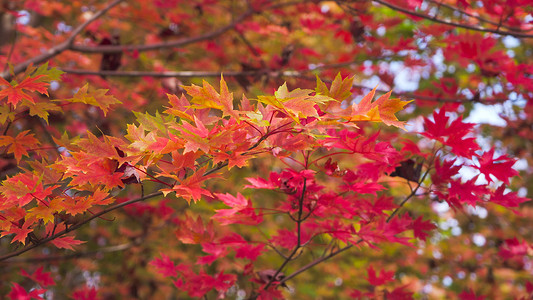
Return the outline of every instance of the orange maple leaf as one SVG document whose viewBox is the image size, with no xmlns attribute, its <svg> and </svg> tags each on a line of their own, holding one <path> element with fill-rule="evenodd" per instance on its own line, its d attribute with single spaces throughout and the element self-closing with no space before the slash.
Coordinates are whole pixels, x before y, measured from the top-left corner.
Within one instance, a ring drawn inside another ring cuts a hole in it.
<svg viewBox="0 0 533 300">
<path fill-rule="evenodd" d="M 10 136 L 0 136 L 0 146 L 9 146 L 6 153 L 13 153 L 18 164 L 19 163 L 23 155 L 28 155 L 27 149 L 38 147 L 39 141 L 33 137 L 33 134 L 28 134 L 29 130 L 21 132 L 14 138 Z"/>
<path fill-rule="evenodd" d="M 33 77 L 29 77 L 25 79 L 19 84 L 12 85 L 4 79 L 0 77 L 0 85 L 4 85 L 8 87 L 0 92 L 0 100 L 6 97 L 8 98 L 7 102 L 13 104 L 16 108 L 16 106 L 21 100 L 25 99 L 32 103 L 35 103 L 34 99 L 25 92 L 27 91 L 32 92 L 36 91 L 40 93 L 48 96 L 47 87 L 50 84 L 46 82 L 39 82 L 39 78 L 47 76 L 45 75 L 40 75 Z"/>
<path fill-rule="evenodd" d="M 202 185 L 207 179 L 217 177 L 217 174 L 212 174 L 204 175 L 208 167 L 202 167 L 193 174 L 189 176 L 185 179 L 171 188 L 161 190 L 165 196 L 171 192 L 175 192 L 177 196 L 186 199 L 189 204 L 192 198 L 195 202 L 201 199 L 202 195 L 206 195 L 207 196 L 211 195 L 211 192 L 203 188 L 202 189 Z M 179 180 L 178 176 L 174 176 L 174 179 Z"/>
<path fill-rule="evenodd" d="M 223 77 L 221 77 L 220 84 L 220 95 L 207 81 L 203 80 L 203 88 L 195 85 L 188 86 L 184 86 L 184 88 L 188 94 L 192 96 L 191 102 L 197 104 L 196 106 L 199 108 L 214 108 L 222 111 L 223 116 L 230 116 L 238 120 L 239 116 L 237 112 L 233 108 L 233 93 L 229 92 L 227 85 Z"/>
<path fill-rule="evenodd" d="M 29 226 L 32 225 L 32 222 L 25 222 L 21 227 L 15 226 L 17 225 L 12 224 L 10 229 L 2 232 L 0 233 L 0 237 L 3 237 L 10 234 L 15 234 L 15 236 L 12 240 L 11 243 L 13 243 L 17 241 L 23 243 L 21 244 L 25 245 L 25 241 L 28 234 L 34 230 L 29 228 Z"/>
<path fill-rule="evenodd" d="M 367 121 L 382 122 L 389 126 L 391 125 L 405 130 L 405 122 L 399 121 L 395 115 L 395 113 L 403 109 L 403 107 L 412 101 L 402 101 L 398 98 L 390 98 L 391 92 L 386 93 L 373 102 L 372 101 L 377 88 L 376 86 L 371 92 L 364 96 L 360 102 L 352 105 L 352 113 L 347 117 L 349 121 Z"/>
<path fill-rule="evenodd" d="M 85 243 L 85 241 L 75 240 L 74 237 L 70 236 L 63 236 L 65 237 L 61 237 L 51 240 L 50 242 L 58 248 L 63 248 L 65 249 L 74 250 L 72 246 L 74 245 L 78 245 L 84 243 Z"/>
</svg>

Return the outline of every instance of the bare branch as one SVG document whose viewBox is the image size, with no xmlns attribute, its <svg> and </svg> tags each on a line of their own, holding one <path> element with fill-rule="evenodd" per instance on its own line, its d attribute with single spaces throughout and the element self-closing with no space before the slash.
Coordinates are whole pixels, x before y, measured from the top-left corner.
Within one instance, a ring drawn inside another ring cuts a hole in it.
<svg viewBox="0 0 533 300">
<path fill-rule="evenodd" d="M 140 51 L 138 52 L 158 50 L 166 48 L 182 47 L 189 44 L 212 39 L 232 29 L 243 20 L 255 13 L 253 10 L 248 10 L 232 22 L 231 23 L 216 30 L 198 36 L 171 41 L 167 42 L 144 45 L 143 44 L 137 45 L 116 45 L 94 46 L 86 46 L 74 45 L 69 48 L 71 50 L 84 53 L 121 53 L 125 51 Z"/>
<path fill-rule="evenodd" d="M 96 250 L 92 251 L 82 252 L 78 252 L 67 255 L 48 256 L 44 256 L 25 258 L 14 258 L 9 260 L 9 263 L 41 263 L 45 261 L 53 261 L 73 259 L 82 257 L 98 255 L 103 253 L 107 253 L 123 251 L 128 249 L 135 245 L 135 243 L 128 243 L 100 248 Z"/>
<path fill-rule="evenodd" d="M 62 68 L 62 71 L 70 74 L 85 75 L 99 75 L 110 76 L 133 77 L 147 77 L 162 78 L 173 77 L 184 78 L 207 77 L 220 77 L 222 73 L 225 77 L 229 77 L 264 74 L 268 72 L 259 70 L 260 71 L 167 71 L 163 72 L 147 71 L 97 71 L 85 70 Z"/>
</svg>

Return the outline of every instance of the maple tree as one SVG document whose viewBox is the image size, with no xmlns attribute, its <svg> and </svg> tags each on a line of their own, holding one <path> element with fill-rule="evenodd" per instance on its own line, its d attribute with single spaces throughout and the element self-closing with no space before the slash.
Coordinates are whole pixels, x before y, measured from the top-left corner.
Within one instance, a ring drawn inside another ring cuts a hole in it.
<svg viewBox="0 0 533 300">
<path fill-rule="evenodd" d="M 281 298 L 432 299 L 529 299 L 533 294 L 532 268 L 533 238 L 528 228 L 532 212 L 529 202 L 531 143 L 533 66 L 529 59 L 533 37 L 533 6 L 527 1 L 403 0 L 347 1 L 125 1 L 29 1 L 1 1 L 1 26 L 0 66 L 5 66 L 0 81 L 0 267 L 0 294 L 12 299 L 202 298 L 271 299 Z M 468 119 L 491 107 L 505 107 L 499 118 L 506 126 L 478 125 Z"/>
</svg>

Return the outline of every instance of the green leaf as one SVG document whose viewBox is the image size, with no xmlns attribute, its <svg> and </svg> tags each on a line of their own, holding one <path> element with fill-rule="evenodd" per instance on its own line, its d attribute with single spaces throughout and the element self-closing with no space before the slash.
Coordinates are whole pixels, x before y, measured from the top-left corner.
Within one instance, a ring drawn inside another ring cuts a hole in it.
<svg viewBox="0 0 533 300">
<path fill-rule="evenodd" d="M 53 67 L 52 68 L 48 68 L 48 61 L 37 68 L 33 74 L 33 76 L 42 75 L 48 76 L 46 81 L 48 82 L 56 80 L 60 80 L 61 75 L 65 73 L 65 72 Z"/>
</svg>

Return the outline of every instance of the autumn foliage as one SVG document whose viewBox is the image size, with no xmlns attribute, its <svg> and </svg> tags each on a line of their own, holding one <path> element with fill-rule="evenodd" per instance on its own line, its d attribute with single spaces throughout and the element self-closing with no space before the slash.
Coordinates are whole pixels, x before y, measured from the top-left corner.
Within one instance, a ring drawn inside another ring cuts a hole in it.
<svg viewBox="0 0 533 300">
<path fill-rule="evenodd" d="M 0 293 L 11 299 L 163 299 L 167 298 L 292 299 L 424 299 L 529 299 L 533 294 L 531 259 L 533 238 L 529 231 L 528 172 L 518 173 L 517 162 L 530 160 L 532 68 L 525 45 L 531 42 L 531 7 L 529 3 L 488 1 L 340 1 L 336 2 L 218 1 L 114 1 L 87 5 L 79 1 L 31 1 L 3 6 L 2 17 L 16 21 L 11 31 L 20 36 L 1 47 L 6 68 L 0 80 L 0 267 Z M 512 101 L 516 115 L 501 115 L 507 126 L 489 129 L 464 119 L 475 111 L 472 103 L 493 104 Z M 395 61 L 419 75 L 416 92 L 403 92 L 394 78 Z M 512 56 L 505 50 L 502 36 L 513 36 L 521 43 Z M 443 62 L 432 61 L 438 52 Z M 368 86 L 372 78 L 380 84 Z"/>
</svg>

